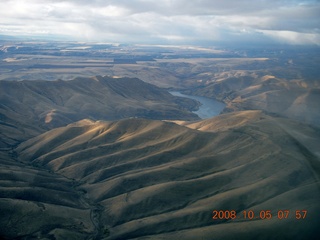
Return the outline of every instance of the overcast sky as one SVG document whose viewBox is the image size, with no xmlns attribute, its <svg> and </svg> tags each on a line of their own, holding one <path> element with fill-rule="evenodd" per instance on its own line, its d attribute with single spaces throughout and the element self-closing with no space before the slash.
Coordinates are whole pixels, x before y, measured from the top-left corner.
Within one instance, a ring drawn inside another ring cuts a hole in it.
<svg viewBox="0 0 320 240">
<path fill-rule="evenodd" d="M 154 43 L 193 43 L 238 42 L 261 43 L 274 42 L 294 44 L 315 44 L 320 45 L 320 0 L 299 1 L 293 0 L 0 0 L 1 5 L 0 12 L 0 35 L 33 35 L 47 37 L 64 36 L 74 40 L 87 41 Z"/>
</svg>

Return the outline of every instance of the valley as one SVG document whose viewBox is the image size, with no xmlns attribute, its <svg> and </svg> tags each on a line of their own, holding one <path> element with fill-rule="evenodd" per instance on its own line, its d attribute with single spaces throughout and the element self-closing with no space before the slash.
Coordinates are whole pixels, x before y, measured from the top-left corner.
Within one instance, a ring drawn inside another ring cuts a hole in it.
<svg viewBox="0 0 320 240">
<path fill-rule="evenodd" d="M 288 46 L 281 48 L 224 48 L 152 45 L 96 44 L 69 42 L 34 42 L 0 41 L 0 173 L 0 238 L 8 239 L 235 239 L 299 239 L 315 239 L 319 236 L 320 164 L 320 113 L 318 105 L 320 98 L 319 48 L 295 48 Z M 215 211 L 236 211 L 235 219 L 222 216 L 213 220 Z M 281 220 L 278 214 L 288 210 L 288 216 Z M 272 216 L 267 220 L 260 214 L 268 211 Z M 255 212 L 254 219 L 243 213 Z M 207 100 L 206 104 L 201 105 L 201 97 Z"/>
<path fill-rule="evenodd" d="M 191 95 L 186 95 L 179 92 L 175 92 L 171 91 L 170 94 L 181 97 L 194 99 L 194 100 L 198 101 L 201 105 L 200 105 L 198 110 L 194 111 L 194 113 L 198 115 L 200 118 L 204 119 L 213 117 L 219 115 L 225 107 L 225 104 L 214 99 L 210 98 L 203 97 Z"/>
</svg>

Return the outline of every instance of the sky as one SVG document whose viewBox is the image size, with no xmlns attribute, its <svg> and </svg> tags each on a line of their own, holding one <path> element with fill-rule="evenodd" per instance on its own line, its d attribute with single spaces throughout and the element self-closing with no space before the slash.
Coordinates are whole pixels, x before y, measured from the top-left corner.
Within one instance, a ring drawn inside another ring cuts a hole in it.
<svg viewBox="0 0 320 240">
<path fill-rule="evenodd" d="M 233 43 L 264 44 L 268 43 L 320 45 L 320 0 L 299 1 L 293 0 L 0 0 L 0 35 L 23 36 L 36 36 L 44 38 L 64 38 L 69 40 L 95 42 L 147 43 L 154 44 L 160 43 L 177 44 L 204 43 L 213 44 L 218 42 Z"/>
</svg>

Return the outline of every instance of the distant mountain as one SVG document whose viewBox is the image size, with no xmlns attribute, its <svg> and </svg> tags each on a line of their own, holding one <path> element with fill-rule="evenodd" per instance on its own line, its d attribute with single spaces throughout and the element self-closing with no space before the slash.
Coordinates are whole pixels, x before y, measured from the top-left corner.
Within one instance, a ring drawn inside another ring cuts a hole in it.
<svg viewBox="0 0 320 240">
<path fill-rule="evenodd" d="M 286 119 L 270 117 L 259 111 L 242 111 L 219 116 L 219 117 L 181 126 L 174 123 L 155 120 L 139 119 L 127 119 L 109 122 L 85 120 L 49 131 L 23 143 L 14 151 L 19 161 L 46 170 L 75 181 L 77 190 L 86 193 L 85 197 L 96 207 L 95 214 L 96 237 L 111 239 L 212 239 L 213 235 L 217 239 L 257 239 L 315 239 L 320 234 L 318 213 L 320 209 L 319 174 L 320 167 L 315 146 L 308 145 L 320 141 L 320 135 L 311 127 Z M 213 220 L 213 210 L 233 210 L 237 212 L 237 218 L 233 220 L 229 219 Z M 48 237 L 48 232 L 41 232 L 41 224 L 31 223 L 35 230 L 29 234 L 27 229 L 22 229 L 16 236 L 22 235 Z M 47 225 L 51 236 L 66 236 L 64 226 Z M 296 213 L 307 209 L 307 219 L 296 220 Z M 287 219 L 278 219 L 278 212 L 284 210 L 291 211 Z M 255 219 L 245 219 L 243 211 L 255 211 Z M 261 219 L 266 211 L 270 211 L 272 219 Z M 12 222 L 16 220 L 23 213 L 15 212 Z M 8 222 L 2 220 L 1 226 L 8 227 Z M 45 199 L 38 199 L 43 203 L 49 201 Z M 5 193 L 11 188 L 4 188 Z M 76 227 L 71 231 L 78 231 Z"/>
<path fill-rule="evenodd" d="M 198 103 L 190 99 L 175 97 L 170 94 L 165 90 L 144 82 L 135 78 L 117 78 L 96 76 L 91 78 L 79 78 L 69 81 L 0 81 L 0 119 L 1 139 L 0 146 L 13 145 L 20 141 L 25 140 L 38 134 L 50 129 L 68 124 L 85 118 L 89 118 L 95 120 L 112 120 L 131 117 L 142 117 L 152 119 L 178 119 L 193 120 L 200 119 L 189 110 L 195 109 Z"/>
<path fill-rule="evenodd" d="M 19 37 L 14 36 L 4 35 L 0 34 L 0 41 L 5 41 L 10 40 L 11 41 L 15 40 L 19 40 Z"/>
</svg>

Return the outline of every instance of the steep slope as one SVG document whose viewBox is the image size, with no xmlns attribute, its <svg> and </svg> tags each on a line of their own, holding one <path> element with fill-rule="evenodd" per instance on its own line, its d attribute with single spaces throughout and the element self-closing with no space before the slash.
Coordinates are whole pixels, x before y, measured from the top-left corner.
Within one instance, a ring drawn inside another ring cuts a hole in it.
<svg viewBox="0 0 320 240">
<path fill-rule="evenodd" d="M 204 132 L 167 122 L 141 119 L 129 119 L 113 122 L 100 122 L 84 121 L 53 130 L 25 142 L 16 149 L 20 159 L 41 168 L 45 168 L 77 181 L 90 199 L 103 207 L 99 225 L 106 227 L 110 233 L 109 239 L 210 239 L 214 237 L 218 239 L 256 239 L 315 239 L 318 235 L 320 201 L 319 182 L 319 158 L 303 145 L 300 140 L 290 133 L 291 127 L 296 127 L 295 122 L 285 123 L 289 120 L 270 117 L 258 112 L 243 112 L 228 116 L 231 122 L 220 123 L 219 130 L 213 131 L 212 126 L 219 121 L 214 118 L 198 125 L 202 128 L 206 125 L 210 126 Z M 236 210 L 237 218 L 233 220 L 229 219 L 212 220 L 212 210 Z M 278 210 L 290 210 L 290 215 L 285 219 L 278 219 Z M 260 219 L 259 213 L 268 210 L 272 213 L 272 219 Z M 254 211 L 257 218 L 251 219 L 245 218 L 243 211 Z M 307 210 L 307 218 L 298 220 L 295 215 L 303 210 Z M 249 119 L 245 124 L 241 123 L 244 116 Z M 302 125 L 301 132 L 309 127 Z M 317 133 L 314 137 L 319 140 Z M 306 130 L 306 136 L 310 133 Z"/>
<path fill-rule="evenodd" d="M 141 117 L 153 119 L 199 119 L 196 115 L 190 112 L 197 104 L 195 101 L 182 98 L 174 97 L 165 90 L 144 82 L 138 79 L 128 78 L 115 78 L 98 76 L 90 78 L 77 78 L 71 81 L 0 81 L 0 112 L 1 146 L 13 145 L 36 135 L 50 129 L 68 124 L 85 118 L 109 120 L 119 119 L 129 117 Z"/>
</svg>

